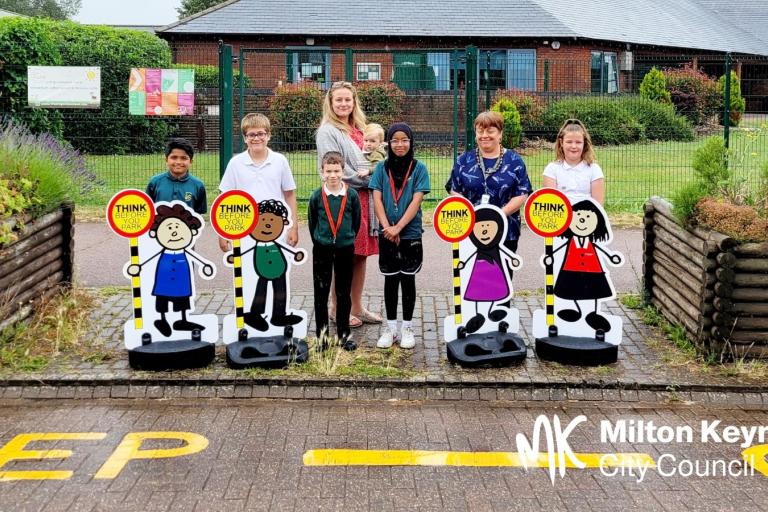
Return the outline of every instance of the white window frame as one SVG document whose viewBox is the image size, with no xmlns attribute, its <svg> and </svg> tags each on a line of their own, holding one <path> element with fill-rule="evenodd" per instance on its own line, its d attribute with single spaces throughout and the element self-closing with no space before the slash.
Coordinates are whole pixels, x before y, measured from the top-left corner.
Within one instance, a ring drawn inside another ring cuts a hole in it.
<svg viewBox="0 0 768 512">
<path fill-rule="evenodd" d="M 356 64 L 356 77 L 357 81 L 377 81 L 381 80 L 381 63 L 371 62 L 360 62 Z M 377 78 L 361 78 L 360 75 L 362 66 L 366 66 L 365 72 L 370 76 L 371 72 L 370 67 L 377 67 Z"/>
</svg>

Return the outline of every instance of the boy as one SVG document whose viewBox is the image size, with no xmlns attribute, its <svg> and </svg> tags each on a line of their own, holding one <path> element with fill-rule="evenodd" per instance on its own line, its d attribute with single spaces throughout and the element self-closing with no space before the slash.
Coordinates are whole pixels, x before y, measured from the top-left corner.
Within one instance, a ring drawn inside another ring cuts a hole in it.
<svg viewBox="0 0 768 512">
<path fill-rule="evenodd" d="M 234 156 L 228 164 L 219 187 L 221 192 L 237 189 L 247 191 L 257 203 L 268 200 L 278 200 L 287 205 L 291 213 L 292 225 L 287 235 L 287 243 L 294 248 L 298 242 L 298 227 L 296 197 L 296 186 L 288 160 L 281 154 L 273 151 L 267 147 L 271 136 L 271 125 L 269 119 L 262 114 L 252 113 L 245 116 L 241 122 L 241 130 L 247 147 L 246 151 Z M 230 241 L 222 238 L 219 242 L 220 249 L 225 252 L 231 250 Z"/>
<path fill-rule="evenodd" d="M 182 201 L 199 214 L 205 214 L 207 210 L 206 191 L 203 182 L 189 173 L 193 159 L 194 151 L 190 142 L 182 138 L 171 138 L 166 146 L 165 153 L 167 172 L 156 175 L 151 178 L 146 188 L 147 195 L 155 202 L 163 201 L 170 202 L 177 200 Z"/>
<path fill-rule="evenodd" d="M 387 155 L 387 145 L 384 141 L 385 135 L 383 127 L 375 123 L 371 123 L 366 126 L 364 133 L 364 138 L 363 153 L 367 161 L 370 162 L 370 173 L 372 173 L 378 162 L 385 159 Z"/>
<path fill-rule="evenodd" d="M 344 171 L 344 157 L 340 152 L 330 151 L 322 156 L 321 171 L 324 184 L 311 195 L 308 208 L 308 222 L 313 244 L 314 303 L 315 311 L 316 333 L 319 339 L 328 328 L 328 314 L 326 306 L 331 287 L 331 277 L 335 272 L 336 316 L 337 332 L 342 348 L 349 351 L 357 349 L 357 345 L 351 338 L 349 322 L 351 307 L 351 287 L 355 237 L 360 227 L 361 208 L 357 192 L 345 184 L 342 179 Z M 321 346 L 327 346 L 322 341 Z"/>
</svg>

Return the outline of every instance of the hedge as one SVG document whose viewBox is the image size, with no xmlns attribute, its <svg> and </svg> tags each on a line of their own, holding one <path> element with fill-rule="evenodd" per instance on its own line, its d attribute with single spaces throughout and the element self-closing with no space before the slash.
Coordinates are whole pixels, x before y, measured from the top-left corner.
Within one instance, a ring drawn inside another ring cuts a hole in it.
<svg viewBox="0 0 768 512">
<path fill-rule="evenodd" d="M 315 141 L 314 134 L 320 122 L 323 92 L 312 84 L 300 83 L 282 85 L 275 88 L 273 96 L 269 100 L 269 117 L 271 122 L 274 142 L 281 145 L 282 151 L 303 150 L 315 148 Z"/>
<path fill-rule="evenodd" d="M 364 81 L 355 83 L 361 108 L 365 112 L 368 122 L 381 124 L 385 129 L 392 123 L 400 119 L 405 98 L 405 94 L 396 84 L 380 81 Z"/>
<path fill-rule="evenodd" d="M 659 140 L 690 141 L 694 140 L 695 134 L 691 123 L 684 117 L 676 114 L 673 105 L 638 97 L 628 96 L 618 98 L 619 104 L 629 112 L 644 128 L 644 138 L 651 140 Z"/>
<path fill-rule="evenodd" d="M 61 114 L 55 110 L 27 107 L 27 65 L 62 65 L 62 59 L 56 42 L 47 29 L 48 23 L 42 20 L 33 18 L 5 17 L 0 19 L 0 115 L 7 115 L 11 118 L 26 125 L 34 133 L 48 132 L 58 138 L 63 137 L 64 127 Z"/>
<path fill-rule="evenodd" d="M 608 144 L 629 144 L 643 139 L 643 128 L 636 118 L 618 103 L 604 98 L 596 99 L 586 97 L 582 98 L 571 98 L 553 102 L 547 108 L 543 116 L 543 122 L 546 132 L 551 136 L 556 136 L 559 128 L 566 119 L 573 118 L 580 119 L 586 126 L 594 143 L 599 145 Z"/>
</svg>

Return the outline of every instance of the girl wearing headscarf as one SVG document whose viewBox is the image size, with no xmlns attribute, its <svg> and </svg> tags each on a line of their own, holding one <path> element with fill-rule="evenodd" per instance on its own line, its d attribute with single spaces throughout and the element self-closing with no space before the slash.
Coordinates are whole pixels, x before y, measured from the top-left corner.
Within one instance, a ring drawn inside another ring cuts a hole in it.
<svg viewBox="0 0 768 512">
<path fill-rule="evenodd" d="M 387 325 L 376 346 L 380 348 L 389 348 L 399 338 L 400 348 L 409 349 L 415 347 L 415 339 L 412 327 L 412 320 L 416 296 L 415 275 L 421 268 L 423 257 L 421 204 L 425 194 L 430 192 L 430 179 L 426 165 L 414 158 L 414 139 L 412 129 L 405 123 L 393 123 L 387 131 L 388 153 L 386 160 L 378 164 L 370 181 L 376 216 L 380 224 L 379 247 L 379 264 L 381 273 L 385 276 L 385 302 Z M 398 334 L 397 323 L 398 295 L 402 289 L 403 315 L 402 328 Z"/>
</svg>

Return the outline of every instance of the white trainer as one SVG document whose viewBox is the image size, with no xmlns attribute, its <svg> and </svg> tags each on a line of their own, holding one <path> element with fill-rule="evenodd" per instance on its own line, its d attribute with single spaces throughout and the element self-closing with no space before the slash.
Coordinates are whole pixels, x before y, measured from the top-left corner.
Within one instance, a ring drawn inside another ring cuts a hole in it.
<svg viewBox="0 0 768 512">
<path fill-rule="evenodd" d="M 376 344 L 377 348 L 385 349 L 389 348 L 393 345 L 394 341 L 394 334 L 391 330 L 387 328 L 384 332 L 379 339 Z"/>
<path fill-rule="evenodd" d="M 412 327 L 403 327 L 401 333 L 400 347 L 403 349 L 411 349 L 415 347 L 415 338 L 414 333 Z"/>
</svg>

